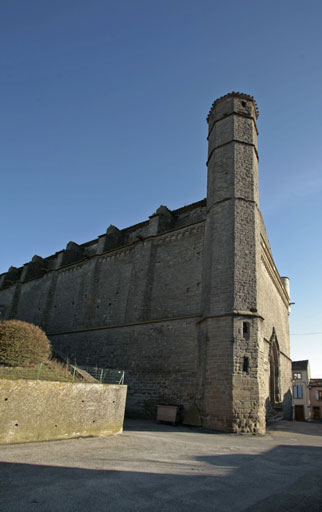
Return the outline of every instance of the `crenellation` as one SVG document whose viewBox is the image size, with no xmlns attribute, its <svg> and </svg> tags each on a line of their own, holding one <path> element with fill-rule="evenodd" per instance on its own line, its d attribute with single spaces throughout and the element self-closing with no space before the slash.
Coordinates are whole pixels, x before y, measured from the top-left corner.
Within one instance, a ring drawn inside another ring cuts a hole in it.
<svg viewBox="0 0 322 512">
<path fill-rule="evenodd" d="M 84 258 L 84 248 L 76 243 L 72 241 L 70 241 L 67 245 L 65 250 L 62 254 L 61 265 L 62 266 L 68 265 L 79 261 Z"/>
<path fill-rule="evenodd" d="M 4 288 L 8 286 L 10 286 L 18 281 L 20 281 L 20 279 L 22 272 L 22 266 L 21 268 L 17 268 L 17 267 L 12 266 L 8 269 L 7 273 L 3 274 L 2 283 L 2 287 Z"/>
<path fill-rule="evenodd" d="M 123 244 L 124 240 L 124 236 L 122 232 L 116 227 L 114 225 L 110 225 L 107 229 L 106 232 L 103 249 L 103 253 L 104 252 L 120 247 Z"/>
<path fill-rule="evenodd" d="M 259 117 L 259 113 L 257 105 L 255 100 L 253 96 L 246 94 L 238 92 L 231 92 L 221 97 L 214 101 L 207 117 L 207 121 L 210 126 L 211 122 L 214 118 L 230 115 L 235 112 L 253 116 L 255 120 Z"/>
<path fill-rule="evenodd" d="M 165 206 L 162 204 L 150 218 L 150 227 L 149 234 L 153 235 L 165 232 L 171 230 L 173 226 L 174 222 L 174 218 L 171 211 Z"/>
<path fill-rule="evenodd" d="M 47 272 L 48 265 L 46 260 L 37 255 L 34 255 L 30 263 L 25 264 L 22 271 L 20 279 L 23 283 L 24 282 L 41 277 Z"/>
</svg>

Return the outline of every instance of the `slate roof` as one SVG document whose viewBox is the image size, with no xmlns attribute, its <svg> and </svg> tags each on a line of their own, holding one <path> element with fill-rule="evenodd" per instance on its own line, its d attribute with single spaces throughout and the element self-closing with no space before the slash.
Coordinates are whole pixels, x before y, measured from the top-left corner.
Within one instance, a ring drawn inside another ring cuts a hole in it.
<svg viewBox="0 0 322 512">
<path fill-rule="evenodd" d="M 293 371 L 300 370 L 306 370 L 307 372 L 308 366 L 309 361 L 307 360 L 302 360 L 300 361 L 293 361 L 292 364 L 292 369 Z"/>
</svg>

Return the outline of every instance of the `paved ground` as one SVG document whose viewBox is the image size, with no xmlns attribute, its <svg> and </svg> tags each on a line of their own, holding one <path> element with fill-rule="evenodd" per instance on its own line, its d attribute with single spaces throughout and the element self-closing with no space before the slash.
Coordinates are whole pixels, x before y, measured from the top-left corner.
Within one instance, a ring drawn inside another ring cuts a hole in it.
<svg viewBox="0 0 322 512">
<path fill-rule="evenodd" d="M 221 434 L 132 420 L 127 422 L 123 435 L 103 438 L 93 438 L 4 446 L 0 446 L 0 512 L 29 512 L 148 511 L 215 511 L 226 512 L 308 511 L 313 512 L 322 511 L 322 424 L 282 422 L 274 427 L 264 437 Z"/>
</svg>

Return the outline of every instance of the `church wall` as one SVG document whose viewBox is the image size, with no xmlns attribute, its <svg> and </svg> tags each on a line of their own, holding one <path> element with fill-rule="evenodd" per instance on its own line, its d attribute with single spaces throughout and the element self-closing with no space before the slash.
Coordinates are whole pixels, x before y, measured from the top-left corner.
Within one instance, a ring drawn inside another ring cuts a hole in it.
<svg viewBox="0 0 322 512">
<path fill-rule="evenodd" d="M 7 319 L 9 316 L 11 308 L 13 303 L 16 290 L 19 285 L 16 284 L 2 290 L 0 290 L 0 294 L 1 314 L 1 319 Z"/>
<path fill-rule="evenodd" d="M 288 317 L 288 308 L 281 298 L 264 265 L 262 263 L 259 278 L 260 283 L 259 290 L 259 312 L 264 318 L 263 330 L 262 334 L 266 340 L 270 340 L 274 326 L 276 333 L 280 349 L 285 354 L 289 354 L 289 340 Z"/>
<path fill-rule="evenodd" d="M 154 417 L 157 403 L 164 401 L 188 406 L 195 401 L 198 357 L 198 345 L 196 335 L 196 322 L 200 313 L 201 258 L 203 241 L 203 223 L 166 234 L 157 236 L 151 241 L 138 242 L 134 247 L 97 257 L 87 263 L 75 265 L 57 272 L 57 283 L 52 312 L 47 331 L 55 349 L 82 364 L 125 370 L 126 382 L 129 386 L 127 408 L 127 414 L 136 414 Z M 194 317 L 180 320 L 149 323 L 149 321 L 190 315 Z M 59 336 L 54 333 L 65 330 L 78 331 Z M 112 327 L 123 324 L 124 327 Z M 81 329 L 90 329 L 84 333 Z"/>
<path fill-rule="evenodd" d="M 146 239 L 137 238 L 134 230 L 128 234 L 133 244 L 101 254 L 95 254 L 84 260 L 61 268 L 62 253 L 51 259 L 51 270 L 42 277 L 21 283 L 15 318 L 31 322 L 41 326 L 46 330 L 54 349 L 78 364 L 125 370 L 126 382 L 129 386 L 127 406 L 127 414 L 155 417 L 157 403 L 176 403 L 188 408 L 195 402 L 199 379 L 199 347 L 197 333 L 197 322 L 200 317 L 200 301 L 202 254 L 204 239 L 204 225 L 201 208 L 184 214 L 185 222 L 193 220 L 193 224 L 150 236 L 146 225 L 138 234 L 145 233 Z M 15 285 L 0 290 L 0 303 L 7 295 L 9 304 L 13 300 Z M 180 226 L 180 215 L 176 221 Z"/>
<path fill-rule="evenodd" d="M 50 291 L 51 297 L 51 302 L 48 314 L 48 321 L 45 323 L 47 332 L 58 331 L 71 330 L 85 321 L 84 310 L 84 306 L 87 302 L 87 294 L 89 294 L 88 286 L 93 272 L 93 261 L 76 264 L 54 272 L 52 287 Z"/>
<path fill-rule="evenodd" d="M 81 332 L 50 336 L 53 345 L 58 351 L 69 355 L 71 361 L 76 360 L 77 364 L 95 366 L 125 370 L 125 382 L 128 386 L 127 414 L 139 416 L 155 417 L 157 403 L 167 403 L 180 404 L 187 407 L 195 401 L 198 378 L 199 350 L 196 333 L 196 318 L 157 322 L 148 322 L 129 326 L 92 330 Z"/>
<path fill-rule="evenodd" d="M 181 231 L 161 237 L 155 243 L 154 268 L 153 272 L 151 304 L 151 318 L 163 318 L 194 314 L 199 314 L 200 310 L 201 266 L 203 242 L 203 233 L 204 225 L 202 224 L 187 230 Z"/>
<path fill-rule="evenodd" d="M 260 340 L 260 351 L 262 355 L 261 387 L 262 395 L 266 400 L 269 396 L 269 376 L 270 372 L 269 361 L 269 351 L 270 347 L 269 343 L 274 327 L 280 350 L 280 370 L 281 398 L 283 402 L 283 409 L 285 417 L 291 419 L 291 362 L 290 357 L 288 308 L 287 296 L 282 284 L 277 281 L 273 266 L 269 266 L 262 247 L 262 259 L 259 274 L 259 311 L 263 318 Z"/>
<path fill-rule="evenodd" d="M 264 319 L 262 335 L 268 342 L 271 337 L 273 329 L 274 327 L 275 329 L 278 340 L 280 351 L 285 354 L 289 354 L 289 345 L 288 312 L 288 308 L 281 298 L 264 265 L 262 263 L 259 278 L 260 283 L 259 292 L 259 310 Z"/>
<path fill-rule="evenodd" d="M 201 372 L 200 391 L 202 398 L 200 401 L 200 408 L 203 421 L 203 426 L 225 431 L 233 431 L 232 425 L 233 413 L 232 398 L 233 394 L 232 387 L 233 359 L 233 343 L 232 328 L 233 322 L 231 316 L 223 316 L 216 318 L 207 317 L 200 325 L 200 355 L 201 367 L 205 372 Z"/>
<path fill-rule="evenodd" d="M 88 293 L 89 299 L 87 303 L 87 326 L 96 327 L 112 324 L 119 324 L 125 321 L 126 308 L 129 291 L 131 273 L 133 261 L 133 248 L 125 250 L 117 251 L 109 255 L 99 257 L 95 260 L 93 273 L 89 284 L 90 288 Z"/>
<path fill-rule="evenodd" d="M 195 227 L 185 228 L 166 235 L 157 236 L 153 241 L 138 242 L 135 246 L 124 249 L 120 249 L 56 271 L 50 291 L 51 295 L 51 307 L 46 324 L 46 331 L 51 333 L 77 330 L 130 323 L 152 319 L 159 319 L 200 314 L 200 304 L 201 261 L 203 240 L 203 223 Z M 23 308 L 19 309 L 19 317 L 25 317 Z M 34 294 L 33 302 L 39 303 L 40 298 Z"/>
<path fill-rule="evenodd" d="M 17 301 L 15 318 L 23 320 L 41 326 L 43 325 L 42 319 L 46 306 L 47 298 L 53 275 L 49 274 L 45 276 L 25 283 L 21 287 L 19 297 Z"/>
<path fill-rule="evenodd" d="M 265 428 L 266 418 L 265 405 L 262 400 L 259 382 L 259 377 L 262 373 L 263 362 L 261 358 L 259 344 L 261 325 L 261 320 L 257 315 L 251 316 L 244 315 L 240 316 L 236 315 L 234 318 L 234 331 L 233 350 L 234 358 L 233 381 L 233 395 L 234 399 L 233 403 L 234 407 L 233 411 L 234 415 L 233 420 L 235 431 L 240 432 L 265 433 Z M 244 334 L 244 322 L 248 327 L 248 331 Z"/>
</svg>

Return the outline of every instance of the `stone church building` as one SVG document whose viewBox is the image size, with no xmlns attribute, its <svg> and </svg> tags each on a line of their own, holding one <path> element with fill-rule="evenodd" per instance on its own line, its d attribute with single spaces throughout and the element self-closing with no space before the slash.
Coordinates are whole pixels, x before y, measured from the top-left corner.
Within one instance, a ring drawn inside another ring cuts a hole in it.
<svg viewBox="0 0 322 512">
<path fill-rule="evenodd" d="M 208 116 L 208 179 L 206 199 L 173 211 L 161 205 L 148 220 L 121 230 L 111 225 L 103 236 L 81 245 L 69 241 L 66 249 L 44 259 L 36 256 L 21 268 L 12 267 L 0 277 L 0 307 L 3 319 L 16 318 L 37 324 L 45 330 L 55 349 L 77 363 L 124 370 L 128 387 L 127 413 L 133 416 L 155 417 L 157 404 L 177 404 L 182 406 L 187 418 L 192 417 L 204 427 L 231 432 L 249 432 L 264 433 L 268 413 L 275 409 L 283 410 L 284 417 L 291 418 L 291 368 L 288 318 L 290 298 L 287 278 L 280 277 L 274 262 L 259 207 L 258 190 L 257 107 L 253 96 L 233 92 L 214 101 Z"/>
</svg>

